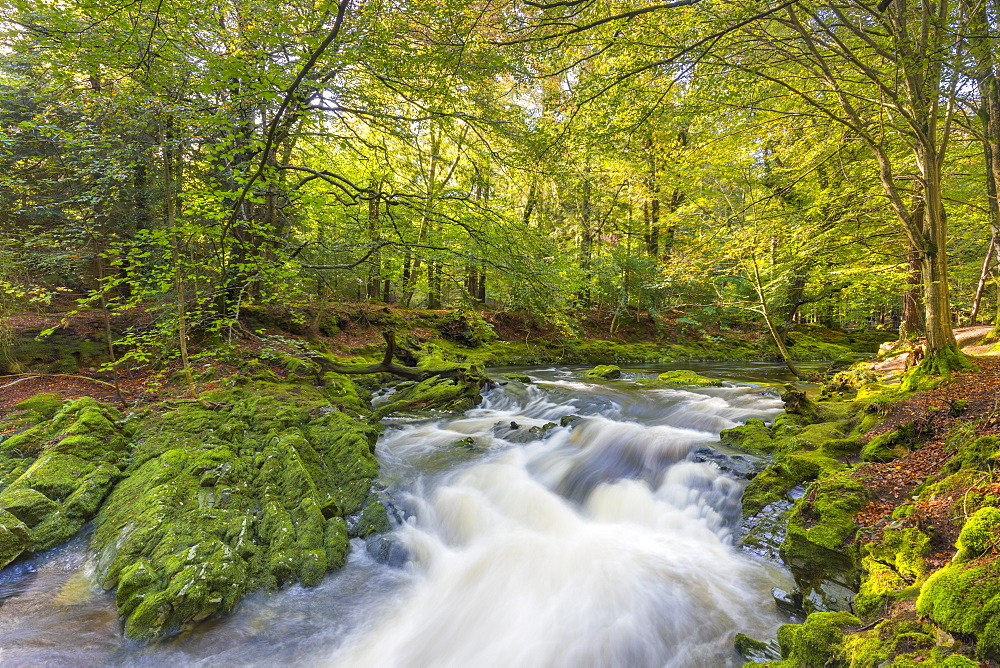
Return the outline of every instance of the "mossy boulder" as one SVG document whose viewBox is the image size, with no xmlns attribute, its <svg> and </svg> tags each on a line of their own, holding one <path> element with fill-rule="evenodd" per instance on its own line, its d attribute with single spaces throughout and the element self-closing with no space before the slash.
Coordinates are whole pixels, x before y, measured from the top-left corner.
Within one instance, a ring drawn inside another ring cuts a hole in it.
<svg viewBox="0 0 1000 668">
<path fill-rule="evenodd" d="M 782 660 L 776 663 L 768 664 L 777 668 L 795 668 L 839 665 L 838 653 L 845 636 L 845 629 L 861 625 L 861 621 L 853 615 L 843 611 L 835 612 L 816 612 L 809 615 L 803 624 L 788 624 L 780 627 L 777 634 Z"/>
<path fill-rule="evenodd" d="M 718 380 L 706 377 L 689 370 L 673 370 L 659 374 L 656 380 L 658 386 L 677 387 L 717 387 L 722 386 L 722 382 Z"/>
<path fill-rule="evenodd" d="M 4 510 L 0 510 L 0 568 L 5 567 L 28 550 L 32 544 L 32 536 L 29 528 L 15 516 Z"/>
<path fill-rule="evenodd" d="M 621 371 L 620 367 L 613 365 L 599 365 L 585 372 L 585 377 L 590 378 L 598 378 L 611 380 L 621 378 Z"/>
<path fill-rule="evenodd" d="M 841 463 L 821 452 L 811 451 L 788 452 L 773 462 L 753 479 L 743 493 L 743 504 L 744 516 L 749 516 L 759 511 L 768 504 L 785 498 L 791 490 L 804 483 L 815 479 L 825 472 L 836 470 L 843 467 Z"/>
<path fill-rule="evenodd" d="M 868 488 L 844 471 L 832 470 L 816 480 L 796 504 L 788 522 L 785 539 L 781 546 L 781 555 L 788 565 L 808 607 L 817 610 L 849 610 L 859 586 L 860 574 L 856 550 L 849 543 L 858 528 L 852 517 L 867 504 L 869 496 Z"/>
<path fill-rule="evenodd" d="M 171 635 L 208 616 L 227 613 L 245 593 L 295 583 L 315 585 L 327 571 L 343 565 L 348 549 L 347 516 L 361 511 L 379 467 L 372 453 L 378 431 L 374 426 L 329 407 L 329 400 L 320 388 L 256 382 L 211 398 L 228 406 L 220 410 L 207 410 L 194 403 L 147 419 L 141 427 L 138 445 L 126 478 L 113 491 L 97 517 L 92 544 L 98 555 L 98 577 L 104 588 L 117 587 L 116 600 L 128 637 L 146 639 Z"/>
<path fill-rule="evenodd" d="M 405 410 L 432 409 L 449 412 L 461 412 L 476 407 L 482 400 L 481 390 L 488 381 L 476 368 L 460 370 L 454 377 L 433 376 L 414 384 L 405 386 L 394 394 L 391 401 L 378 407 L 372 414 L 371 422 L 376 422 L 393 413 Z"/>
<path fill-rule="evenodd" d="M 956 542 L 957 553 L 955 558 L 956 562 L 967 562 L 989 553 L 996 552 L 1000 545 L 1000 508 L 992 507 L 986 507 L 977 511 L 966 521 Z"/>
<path fill-rule="evenodd" d="M 62 408 L 65 402 L 61 396 L 55 393 L 39 393 L 16 404 L 15 408 L 20 410 L 27 411 L 36 415 L 39 421 L 43 420 L 50 419 Z"/>
<path fill-rule="evenodd" d="M 916 528 L 887 529 L 878 541 L 866 543 L 861 547 L 863 575 L 860 588 L 854 602 L 856 612 L 863 617 L 881 613 L 888 603 L 906 598 L 915 599 L 927 571 L 927 566 L 924 558 L 930 553 L 930 537 Z"/>
<path fill-rule="evenodd" d="M 770 428 L 760 419 L 752 418 L 747 420 L 745 424 L 721 431 L 719 438 L 722 443 L 754 453 L 771 453 L 775 451 L 779 444 L 772 438 Z"/>
<path fill-rule="evenodd" d="M 1000 560 L 995 557 L 963 563 L 956 562 L 948 565 L 931 575 L 921 589 L 916 606 L 919 613 L 926 616 L 948 632 L 976 643 L 976 654 L 981 658 L 1000 661 Z"/>
<path fill-rule="evenodd" d="M 48 419 L 4 441 L 0 446 L 0 508 L 5 512 L 0 518 L 6 538 L 7 548 L 0 557 L 0 562 L 53 547 L 75 535 L 86 522 L 93 518 L 102 502 L 121 475 L 128 453 L 129 436 L 119 422 L 121 418 L 117 411 L 89 397 L 85 397 L 64 404 Z M 11 547 L 15 538 L 21 549 L 15 555 Z"/>
</svg>

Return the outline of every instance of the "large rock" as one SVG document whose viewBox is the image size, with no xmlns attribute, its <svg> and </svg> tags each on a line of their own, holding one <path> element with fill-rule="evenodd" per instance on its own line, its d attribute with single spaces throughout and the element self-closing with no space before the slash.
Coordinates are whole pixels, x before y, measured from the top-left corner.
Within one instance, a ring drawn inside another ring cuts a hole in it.
<svg viewBox="0 0 1000 668">
<path fill-rule="evenodd" d="M 30 554 L 58 545 L 76 534 L 85 523 L 94 517 L 101 503 L 121 475 L 120 467 L 124 467 L 128 450 L 128 436 L 120 425 L 121 416 L 114 410 L 89 397 L 67 403 L 52 414 L 50 399 L 45 401 L 48 419 L 0 443 L 0 527 L 0 566 L 4 566 L 18 556 Z"/>
<path fill-rule="evenodd" d="M 309 586 L 345 562 L 349 542 L 346 517 L 362 509 L 379 466 L 372 453 L 378 428 L 329 407 L 329 399 L 319 388 L 256 382 L 212 398 L 229 406 L 213 412 L 194 403 L 145 421 L 127 478 L 115 488 L 98 516 L 92 545 L 98 552 L 98 576 L 103 587 L 116 589 L 116 602 L 129 638 L 152 638 L 171 635 L 208 616 L 228 612 L 245 593 L 299 582 Z"/>
</svg>

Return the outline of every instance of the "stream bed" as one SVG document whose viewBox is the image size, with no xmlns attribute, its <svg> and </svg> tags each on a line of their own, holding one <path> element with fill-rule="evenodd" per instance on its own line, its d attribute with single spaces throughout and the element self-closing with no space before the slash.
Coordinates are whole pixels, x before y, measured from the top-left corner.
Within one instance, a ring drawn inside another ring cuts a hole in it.
<svg viewBox="0 0 1000 668">
<path fill-rule="evenodd" d="M 311 588 L 291 587 L 270 595 L 258 593 L 244 599 L 233 614 L 158 645 L 146 646 L 123 640 L 112 595 L 97 589 L 85 536 L 0 572 L 0 666 L 179 665 L 274 665 L 407 668 L 719 666 L 741 665 L 731 643 L 736 632 L 767 639 L 787 620 L 777 612 L 769 591 L 792 586 L 788 574 L 775 564 L 740 551 L 734 546 L 740 527 L 740 497 L 745 481 L 736 474 L 747 458 L 718 444 L 718 432 L 755 417 L 771 420 L 783 409 L 776 392 L 761 383 L 786 381 L 781 368 L 770 364 L 682 364 L 639 367 L 615 381 L 588 381 L 579 368 L 518 369 L 533 382 L 512 381 L 489 393 L 481 406 L 460 416 L 391 417 L 378 444 L 383 495 L 398 525 L 393 533 L 353 543 L 348 565 Z M 727 381 L 723 387 L 696 389 L 643 389 L 633 381 L 680 366 Z"/>
</svg>

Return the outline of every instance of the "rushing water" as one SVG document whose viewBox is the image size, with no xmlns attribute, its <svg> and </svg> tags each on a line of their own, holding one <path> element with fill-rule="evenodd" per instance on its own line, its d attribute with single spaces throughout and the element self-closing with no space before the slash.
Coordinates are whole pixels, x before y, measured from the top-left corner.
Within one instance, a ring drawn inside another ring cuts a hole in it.
<svg viewBox="0 0 1000 668">
<path fill-rule="evenodd" d="M 740 552 L 733 545 L 739 524 L 742 484 L 702 455 L 720 450 L 718 432 L 753 417 L 772 418 L 781 410 L 780 400 L 761 386 L 735 383 L 698 390 L 642 390 L 627 378 L 613 382 L 585 382 L 579 370 L 530 370 L 535 384 L 511 383 L 490 393 L 482 406 L 456 418 L 396 419 L 380 440 L 381 482 L 401 525 L 391 536 L 355 542 L 348 565 L 313 588 L 292 587 L 270 596 L 258 593 L 246 599 L 231 616 L 151 649 L 122 640 L 111 596 L 94 588 L 93 565 L 82 539 L 7 569 L 0 577 L 0 665 L 305 665 L 347 667 L 710 666 L 740 665 L 731 643 L 736 631 L 767 638 L 782 621 L 768 593 L 773 586 L 788 587 L 787 575 L 775 566 Z M 760 381 L 778 376 L 774 367 L 715 366 L 714 376 Z M 530 431 L 568 415 L 567 426 Z"/>
</svg>

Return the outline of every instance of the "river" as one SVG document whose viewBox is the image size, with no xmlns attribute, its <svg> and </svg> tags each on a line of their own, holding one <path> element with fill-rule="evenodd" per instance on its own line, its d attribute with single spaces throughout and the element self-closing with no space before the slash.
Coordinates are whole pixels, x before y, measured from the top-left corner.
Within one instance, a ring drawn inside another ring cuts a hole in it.
<svg viewBox="0 0 1000 668">
<path fill-rule="evenodd" d="M 96 588 L 85 537 L 7 568 L 0 576 L 0 665 L 283 665 L 408 668 L 718 666 L 741 665 L 731 643 L 736 632 L 766 639 L 786 620 L 775 609 L 769 590 L 790 587 L 788 574 L 776 565 L 737 550 L 741 496 L 744 481 L 726 472 L 725 458 L 736 454 L 718 445 L 718 432 L 753 417 L 773 419 L 783 408 L 775 392 L 758 383 L 784 380 L 780 367 L 763 363 L 642 366 L 617 381 L 586 381 L 580 368 L 525 369 L 533 383 L 512 381 L 488 394 L 482 406 L 460 416 L 391 418 L 378 446 L 384 495 L 399 523 L 393 534 L 353 543 L 348 565 L 313 588 L 292 587 L 271 595 L 259 593 L 246 598 L 228 618 L 204 623 L 192 632 L 150 648 L 122 639 L 112 596 Z M 728 380 L 724 387 L 699 389 L 642 389 L 634 381 L 673 366 L 687 368 Z"/>
</svg>

